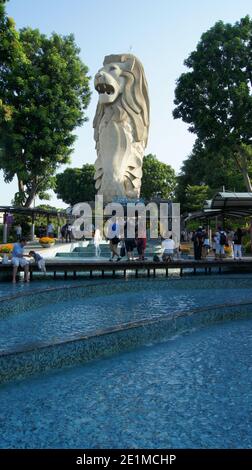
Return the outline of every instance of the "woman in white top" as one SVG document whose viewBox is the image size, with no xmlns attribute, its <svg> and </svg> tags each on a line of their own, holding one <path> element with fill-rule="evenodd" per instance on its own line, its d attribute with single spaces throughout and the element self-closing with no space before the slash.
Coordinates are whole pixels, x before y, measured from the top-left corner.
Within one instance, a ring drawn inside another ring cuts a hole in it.
<svg viewBox="0 0 252 470">
<path fill-rule="evenodd" d="M 174 240 L 171 237 L 168 239 L 163 240 L 162 245 L 163 250 L 162 259 L 164 261 L 169 261 L 173 259 L 175 244 Z"/>
<path fill-rule="evenodd" d="M 94 239 L 95 253 L 96 257 L 99 257 L 101 253 L 101 251 L 100 246 L 99 246 L 102 239 L 101 234 L 99 229 L 97 229 L 95 230 Z"/>
</svg>

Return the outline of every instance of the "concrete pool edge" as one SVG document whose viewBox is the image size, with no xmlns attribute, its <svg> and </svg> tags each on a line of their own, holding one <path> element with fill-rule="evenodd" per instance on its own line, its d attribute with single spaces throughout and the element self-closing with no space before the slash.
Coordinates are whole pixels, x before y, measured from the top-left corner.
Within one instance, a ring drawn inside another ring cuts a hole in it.
<svg viewBox="0 0 252 470">
<path fill-rule="evenodd" d="M 202 278 L 200 283 L 195 279 L 175 278 L 169 279 L 165 278 L 149 279 L 143 279 L 117 280 L 113 283 L 104 281 L 96 283 L 93 281 L 76 285 L 68 285 L 43 288 L 32 291 L 13 294 L 6 296 L 0 297 L 0 319 L 8 317 L 10 315 L 41 307 L 48 304 L 56 304 L 59 302 L 73 300 L 77 298 L 86 298 L 95 294 L 101 296 L 143 290 L 150 284 L 155 285 L 159 289 L 167 288 L 170 289 L 175 287 L 180 289 L 197 288 L 203 289 L 216 288 L 221 288 L 220 278 L 216 277 L 209 279 Z M 235 288 L 239 287 L 248 288 L 252 288 L 252 277 L 241 278 L 224 278 L 225 282 L 225 288 Z"/>
<path fill-rule="evenodd" d="M 195 328 L 206 327 L 218 322 L 252 317 L 252 303 L 242 302 L 235 304 L 224 304 L 201 308 L 185 312 L 176 313 L 168 318 L 164 315 L 155 319 L 138 321 L 80 336 L 70 340 L 45 344 L 29 345 L 24 349 L 0 354 L 0 382 L 3 383 L 26 378 L 30 376 L 47 372 L 51 370 L 83 364 L 93 360 L 108 357 L 114 354 L 134 349 L 141 346 L 171 338 L 176 334 L 190 332 Z"/>
</svg>

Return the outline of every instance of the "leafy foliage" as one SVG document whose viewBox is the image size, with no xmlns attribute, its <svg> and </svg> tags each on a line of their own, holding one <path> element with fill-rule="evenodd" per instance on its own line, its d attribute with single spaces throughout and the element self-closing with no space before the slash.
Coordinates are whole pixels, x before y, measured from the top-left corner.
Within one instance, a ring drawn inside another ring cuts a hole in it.
<svg viewBox="0 0 252 470">
<path fill-rule="evenodd" d="M 238 172 L 235 164 L 230 154 L 230 150 L 224 147 L 221 152 L 215 152 L 205 149 L 197 140 L 191 154 L 183 163 L 180 173 L 177 178 L 176 199 L 181 205 L 181 211 L 183 212 L 187 211 L 191 212 L 193 210 L 187 200 L 187 194 L 186 190 L 188 186 L 208 186 L 208 198 L 210 198 L 217 192 L 223 189 L 233 191 L 245 191 L 245 186 L 244 181 L 240 172 Z"/>
<path fill-rule="evenodd" d="M 95 170 L 94 165 L 90 164 L 86 164 L 81 168 L 68 168 L 62 173 L 56 175 L 56 186 L 55 191 L 58 197 L 62 199 L 67 204 L 73 205 L 79 202 L 93 201 L 95 197 L 95 185 L 94 178 Z"/>
<path fill-rule="evenodd" d="M 84 112 L 88 105 L 90 98 L 88 70 L 79 57 L 79 50 L 75 43 L 73 35 L 62 37 L 54 32 L 49 39 L 37 30 L 27 28 L 20 31 L 19 35 L 15 37 L 21 48 L 25 61 L 11 61 L 9 67 L 0 67 L 0 98 L 11 110 L 11 117 L 2 124 L 0 131 L 0 142 L 1 146 L 0 161 L 0 166 L 4 171 L 5 182 L 11 182 L 15 175 L 18 177 L 19 190 L 15 198 L 16 203 L 29 208 L 36 194 L 44 198 L 46 190 L 54 186 L 54 173 L 60 165 L 69 162 L 75 139 L 73 131 L 85 121 Z"/>
<path fill-rule="evenodd" d="M 173 113 L 174 118 L 182 118 L 184 122 L 189 123 L 189 130 L 197 135 L 199 141 L 206 149 L 216 153 L 225 153 L 227 157 L 235 162 L 243 176 L 247 189 L 251 192 L 252 188 L 250 180 L 252 156 L 252 95 L 251 91 L 252 79 L 252 20 L 247 16 L 233 25 L 220 22 L 216 23 L 212 28 L 202 35 L 195 51 L 191 53 L 185 64 L 191 71 L 182 74 L 178 80 L 175 92 L 175 103 L 176 107 Z"/>
<path fill-rule="evenodd" d="M 150 154 L 143 157 L 143 173 L 141 191 L 141 195 L 144 199 L 149 200 L 154 197 L 160 197 L 166 199 L 172 198 L 175 189 L 176 183 L 176 178 L 174 169 L 169 165 L 159 161 L 155 155 Z"/>
<path fill-rule="evenodd" d="M 209 197 L 209 187 L 206 185 L 188 185 L 185 192 L 186 194 L 186 208 L 188 212 L 191 211 L 197 211 L 202 209 L 204 203 Z"/>
</svg>

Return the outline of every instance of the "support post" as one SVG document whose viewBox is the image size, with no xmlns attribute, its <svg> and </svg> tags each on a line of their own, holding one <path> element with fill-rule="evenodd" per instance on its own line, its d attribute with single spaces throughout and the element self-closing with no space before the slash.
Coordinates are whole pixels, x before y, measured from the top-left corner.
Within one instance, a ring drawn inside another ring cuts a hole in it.
<svg viewBox="0 0 252 470">
<path fill-rule="evenodd" d="M 32 218 L 31 233 L 31 241 L 34 241 L 35 235 L 35 216 L 36 215 L 32 214 Z"/>
<path fill-rule="evenodd" d="M 7 243 L 8 227 L 7 223 L 5 221 L 3 229 L 3 243 Z"/>
</svg>

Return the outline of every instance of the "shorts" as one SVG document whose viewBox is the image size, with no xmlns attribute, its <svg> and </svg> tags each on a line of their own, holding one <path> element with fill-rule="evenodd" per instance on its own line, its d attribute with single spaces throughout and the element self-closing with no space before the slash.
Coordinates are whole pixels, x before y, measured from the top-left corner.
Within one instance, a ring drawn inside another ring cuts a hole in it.
<svg viewBox="0 0 252 470">
<path fill-rule="evenodd" d="M 29 261 L 24 258 L 14 257 L 12 259 L 12 263 L 14 267 L 24 267 L 28 265 L 29 265 Z"/>
<path fill-rule="evenodd" d="M 42 272 L 46 272 L 45 261 L 46 260 L 42 259 L 38 261 L 38 266 L 39 268 Z"/>
<path fill-rule="evenodd" d="M 216 244 L 216 254 L 223 255 L 225 254 L 224 245 Z"/>
<path fill-rule="evenodd" d="M 112 237 L 114 238 L 110 239 L 110 243 L 113 245 L 118 245 L 119 241 L 120 241 L 118 237 Z"/>
<path fill-rule="evenodd" d="M 135 239 L 126 239 L 125 242 L 126 251 L 128 252 L 132 252 L 136 246 L 136 244 Z"/>
<path fill-rule="evenodd" d="M 174 250 L 172 249 L 165 249 L 163 253 L 163 255 L 171 256 L 174 255 Z"/>
</svg>

